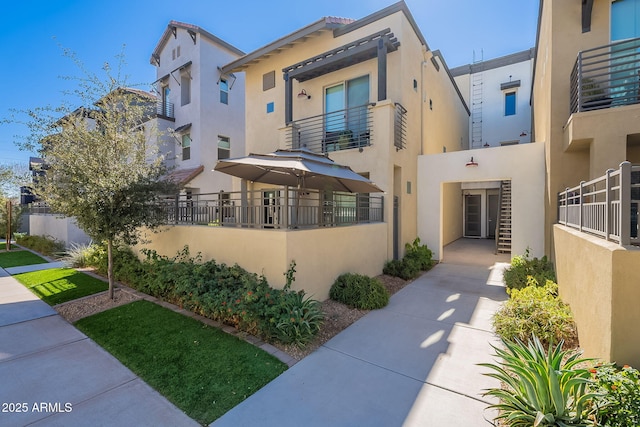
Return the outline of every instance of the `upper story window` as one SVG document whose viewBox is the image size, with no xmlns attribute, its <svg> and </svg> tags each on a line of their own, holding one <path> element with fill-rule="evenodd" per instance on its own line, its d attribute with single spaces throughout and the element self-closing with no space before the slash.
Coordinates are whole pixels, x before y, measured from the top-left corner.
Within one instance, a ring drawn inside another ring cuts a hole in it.
<svg viewBox="0 0 640 427">
<path fill-rule="evenodd" d="M 190 103 L 191 97 L 191 78 L 189 74 L 181 74 L 181 79 L 180 83 L 181 89 L 181 105 L 186 105 Z"/>
<path fill-rule="evenodd" d="M 230 138 L 228 137 L 218 135 L 218 158 L 219 160 L 224 159 L 228 159 L 230 156 Z"/>
<path fill-rule="evenodd" d="M 224 104 L 228 104 L 228 82 L 225 78 L 221 78 L 219 83 L 220 93 L 220 102 Z"/>
<path fill-rule="evenodd" d="M 616 41 L 640 37 L 640 0 L 614 0 L 611 4 L 611 41 Z"/>
<path fill-rule="evenodd" d="M 507 116 L 511 116 L 516 114 L 516 92 L 507 92 L 504 96 L 504 115 Z"/>
<path fill-rule="evenodd" d="M 366 121 L 364 121 L 364 110 L 356 109 L 355 111 L 354 108 L 369 104 L 369 76 L 365 75 L 325 89 L 325 111 L 327 118 L 325 125 L 326 131 L 338 131 L 348 129 L 354 131 L 358 131 L 363 130 L 366 126 Z M 350 111 L 346 113 L 341 111 L 346 109 Z"/>
<path fill-rule="evenodd" d="M 190 149 L 191 141 L 190 134 L 187 133 L 182 135 L 182 160 L 189 160 L 190 158 Z"/>
</svg>

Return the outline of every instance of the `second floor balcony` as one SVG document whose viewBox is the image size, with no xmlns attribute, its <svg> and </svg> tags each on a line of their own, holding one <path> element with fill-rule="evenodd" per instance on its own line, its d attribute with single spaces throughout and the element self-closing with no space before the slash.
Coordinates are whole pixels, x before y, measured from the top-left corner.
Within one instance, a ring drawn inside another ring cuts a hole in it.
<svg viewBox="0 0 640 427">
<path fill-rule="evenodd" d="M 159 100 L 156 104 L 156 114 L 158 117 L 173 121 L 175 121 L 174 104 L 170 102 L 166 101 Z"/>
<path fill-rule="evenodd" d="M 570 114 L 574 113 L 614 107 L 640 103 L 640 38 L 617 42 L 607 45 L 585 50 L 579 52 L 571 74 L 570 91 Z"/>
<path fill-rule="evenodd" d="M 289 124 L 285 130 L 285 142 L 286 148 L 305 148 L 317 153 L 325 153 L 353 149 L 360 149 L 372 145 L 376 139 L 382 136 L 375 133 L 374 114 L 375 102 L 364 105 L 331 112 L 294 121 Z M 393 107 L 393 143 L 397 150 L 405 148 L 406 144 L 406 109 L 401 105 L 397 103 Z"/>
</svg>

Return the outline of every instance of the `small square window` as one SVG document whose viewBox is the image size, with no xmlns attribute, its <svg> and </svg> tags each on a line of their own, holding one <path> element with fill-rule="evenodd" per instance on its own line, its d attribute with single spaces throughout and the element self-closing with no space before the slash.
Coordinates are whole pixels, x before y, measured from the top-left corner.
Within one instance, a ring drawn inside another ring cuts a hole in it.
<svg viewBox="0 0 640 427">
<path fill-rule="evenodd" d="M 407 194 L 411 194 L 412 192 L 412 185 L 411 181 L 407 181 L 406 184 L 406 192 Z"/>
<path fill-rule="evenodd" d="M 190 134 L 183 134 L 182 137 L 182 160 L 189 160 L 190 158 L 190 149 L 191 141 Z"/>
<path fill-rule="evenodd" d="M 266 106 L 266 111 L 267 113 L 271 113 L 274 112 L 274 102 L 268 102 Z"/>
<path fill-rule="evenodd" d="M 517 114 L 516 113 L 516 92 L 507 92 L 509 93 L 505 93 L 505 116 L 509 116 Z"/>
<path fill-rule="evenodd" d="M 228 104 L 228 81 L 225 79 L 221 78 L 219 83 L 220 91 L 220 102 L 224 104 Z"/>
<path fill-rule="evenodd" d="M 218 159 L 228 159 L 230 156 L 230 138 L 228 137 L 218 135 Z"/>
</svg>

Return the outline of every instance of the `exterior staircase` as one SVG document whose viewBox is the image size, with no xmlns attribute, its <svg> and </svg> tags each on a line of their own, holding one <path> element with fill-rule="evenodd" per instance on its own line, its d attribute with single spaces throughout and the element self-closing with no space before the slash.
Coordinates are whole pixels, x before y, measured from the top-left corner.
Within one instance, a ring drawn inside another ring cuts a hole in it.
<svg viewBox="0 0 640 427">
<path fill-rule="evenodd" d="M 496 253 L 511 253 L 511 242 L 512 236 L 511 232 L 512 228 L 511 192 L 511 181 L 502 181 L 501 183 L 499 199 L 499 217 L 497 222 L 496 239 Z"/>
</svg>

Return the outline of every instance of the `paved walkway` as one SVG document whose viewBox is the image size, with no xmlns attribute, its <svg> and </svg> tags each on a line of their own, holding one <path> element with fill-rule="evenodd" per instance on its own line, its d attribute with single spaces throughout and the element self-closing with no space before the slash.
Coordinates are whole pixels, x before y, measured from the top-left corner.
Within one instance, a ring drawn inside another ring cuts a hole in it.
<svg viewBox="0 0 640 427">
<path fill-rule="evenodd" d="M 199 426 L 196 422 L 188 417 L 124 366 L 116 359 L 63 319 L 48 305 L 40 300 L 0 267 L 0 405 L 0 426 L 63 426 L 68 427 L 94 425 L 133 426 Z M 35 265 L 30 269 L 54 268 L 56 263 Z M 22 271 L 24 267 L 8 270 L 13 272 Z"/>
<path fill-rule="evenodd" d="M 487 370 L 476 364 L 492 361 L 490 343 L 496 343 L 497 339 L 491 331 L 491 316 L 507 296 L 502 285 L 502 271 L 507 264 L 497 264 L 490 266 L 444 263 L 438 265 L 392 297 L 389 305 L 384 309 L 371 312 L 212 424 L 216 427 L 239 426 L 445 426 L 486 427 L 495 413 L 485 410 L 488 400 L 482 397 L 483 389 L 499 386 L 498 382 L 481 374 Z"/>
</svg>

